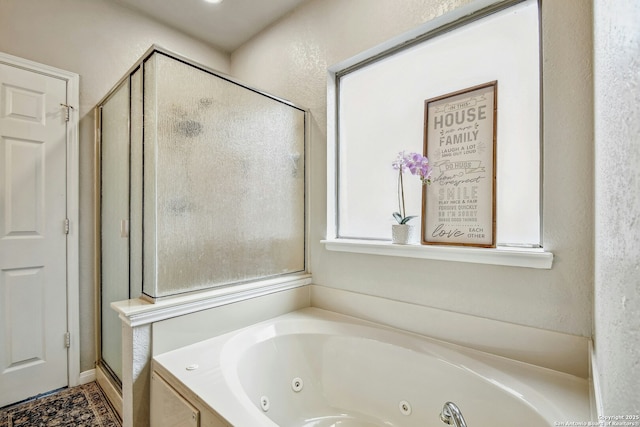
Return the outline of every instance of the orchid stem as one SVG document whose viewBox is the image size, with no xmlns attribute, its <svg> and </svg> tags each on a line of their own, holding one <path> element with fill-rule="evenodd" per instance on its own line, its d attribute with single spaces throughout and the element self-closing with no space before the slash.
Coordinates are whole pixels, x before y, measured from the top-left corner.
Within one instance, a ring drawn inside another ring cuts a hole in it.
<svg viewBox="0 0 640 427">
<path fill-rule="evenodd" d="M 402 165 L 399 169 L 399 176 L 398 181 L 399 189 L 398 193 L 399 197 L 398 204 L 399 202 L 399 211 L 402 219 L 406 218 L 405 217 L 405 208 L 404 195 L 403 180 Z"/>
</svg>

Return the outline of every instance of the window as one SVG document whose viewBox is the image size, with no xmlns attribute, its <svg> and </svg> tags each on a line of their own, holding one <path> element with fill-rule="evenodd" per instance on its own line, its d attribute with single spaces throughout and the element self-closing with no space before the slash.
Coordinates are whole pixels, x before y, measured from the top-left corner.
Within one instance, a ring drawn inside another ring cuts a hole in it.
<svg viewBox="0 0 640 427">
<path fill-rule="evenodd" d="M 408 34 L 363 56 L 337 65 L 330 70 L 335 85 L 329 89 L 330 100 L 329 125 L 335 128 L 327 133 L 336 139 L 329 142 L 329 188 L 337 193 L 329 198 L 328 239 L 391 240 L 392 212 L 397 211 L 396 174 L 390 165 L 400 150 L 423 152 L 424 100 L 496 80 L 498 84 L 496 219 L 496 240 L 498 247 L 541 247 L 541 207 L 540 54 L 539 9 L 537 0 L 525 0 L 470 12 L 466 7 L 427 23 L 418 33 Z M 405 180 L 406 209 L 408 214 L 420 215 L 422 199 L 419 179 Z"/>
</svg>

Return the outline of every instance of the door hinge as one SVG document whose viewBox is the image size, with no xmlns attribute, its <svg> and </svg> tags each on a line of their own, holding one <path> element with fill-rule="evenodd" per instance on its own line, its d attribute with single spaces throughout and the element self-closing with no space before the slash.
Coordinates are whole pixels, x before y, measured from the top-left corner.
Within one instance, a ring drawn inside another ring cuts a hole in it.
<svg viewBox="0 0 640 427">
<path fill-rule="evenodd" d="M 65 218 L 64 221 L 64 232 L 65 234 L 69 234 L 70 232 L 70 220 L 67 218 Z"/>
<path fill-rule="evenodd" d="M 65 117 L 64 117 L 66 122 L 69 122 L 70 118 L 70 110 L 73 109 L 74 109 L 74 107 L 70 105 L 62 103 L 59 105 L 65 108 Z"/>
<path fill-rule="evenodd" d="M 71 337 L 70 332 L 66 332 L 64 336 L 64 343 L 66 348 L 70 348 L 71 344 Z"/>
</svg>

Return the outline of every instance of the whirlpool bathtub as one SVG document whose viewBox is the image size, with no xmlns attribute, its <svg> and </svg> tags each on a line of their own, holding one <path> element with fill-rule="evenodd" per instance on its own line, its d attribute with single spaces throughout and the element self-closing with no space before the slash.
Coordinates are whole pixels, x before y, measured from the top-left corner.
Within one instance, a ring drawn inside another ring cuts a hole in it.
<svg viewBox="0 0 640 427">
<path fill-rule="evenodd" d="M 154 370 L 187 391 L 231 425 L 238 427 L 368 427 L 381 426 L 424 427 L 444 425 L 440 418 L 443 405 L 450 400 L 460 408 L 468 427 L 497 426 L 542 427 L 569 421 L 590 421 L 588 382 L 584 379 L 465 348 L 315 308 L 309 308 L 282 316 L 227 334 L 154 357 Z"/>
</svg>

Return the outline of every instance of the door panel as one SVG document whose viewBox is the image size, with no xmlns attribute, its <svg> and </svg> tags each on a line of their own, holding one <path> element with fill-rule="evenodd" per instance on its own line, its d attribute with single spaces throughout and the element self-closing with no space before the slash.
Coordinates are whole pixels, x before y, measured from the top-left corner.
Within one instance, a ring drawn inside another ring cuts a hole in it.
<svg viewBox="0 0 640 427">
<path fill-rule="evenodd" d="M 6 228 L 4 235 L 9 237 L 22 236 L 29 236 L 33 238 L 42 238 L 44 225 L 43 206 L 44 153 L 42 141 L 31 141 L 5 137 L 3 142 L 5 150 L 5 183 L 6 199 L 12 201 L 5 206 L 6 218 L 5 222 Z"/>
<path fill-rule="evenodd" d="M 6 65 L 0 63 L 0 368 L 0 407 L 68 384 L 66 335 L 67 327 L 66 238 L 64 227 L 66 215 L 66 131 L 65 110 L 60 104 L 66 103 L 66 82 L 60 79 Z"/>
<path fill-rule="evenodd" d="M 44 363 L 46 358 L 44 346 L 44 332 L 45 328 L 43 316 L 44 303 L 43 298 L 44 285 L 43 276 L 43 268 L 31 268 L 8 270 L 1 272 L 5 275 L 4 282 L 6 317 L 8 325 L 18 325 L 19 329 L 14 327 L 6 338 L 6 347 L 9 351 L 10 357 L 7 363 L 6 371 L 8 372 L 23 368 L 27 365 L 32 365 Z M 23 310 L 24 306 L 31 306 L 34 310 Z"/>
</svg>

